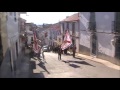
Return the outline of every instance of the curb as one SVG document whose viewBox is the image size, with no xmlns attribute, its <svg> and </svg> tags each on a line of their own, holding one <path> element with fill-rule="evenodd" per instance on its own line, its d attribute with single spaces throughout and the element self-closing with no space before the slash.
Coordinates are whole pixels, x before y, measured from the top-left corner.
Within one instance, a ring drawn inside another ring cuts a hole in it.
<svg viewBox="0 0 120 90">
<path fill-rule="evenodd" d="M 78 57 L 82 57 L 81 58 L 93 61 L 99 63 L 104 64 L 104 65 L 113 69 L 120 70 L 120 66 L 112 63 L 108 61 L 102 59 L 96 58 L 90 56 L 90 58 L 86 58 L 88 57 L 86 55 L 82 56 L 78 53 L 76 53 L 77 58 Z M 86 56 L 86 57 L 85 58 L 85 56 Z"/>
</svg>

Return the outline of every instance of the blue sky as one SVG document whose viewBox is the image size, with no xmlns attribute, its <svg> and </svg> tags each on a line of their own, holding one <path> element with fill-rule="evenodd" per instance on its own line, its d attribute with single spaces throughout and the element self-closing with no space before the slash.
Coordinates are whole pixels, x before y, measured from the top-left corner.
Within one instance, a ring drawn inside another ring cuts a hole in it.
<svg viewBox="0 0 120 90">
<path fill-rule="evenodd" d="M 37 24 L 44 24 L 42 23 L 52 24 L 56 23 L 64 19 L 64 17 L 65 19 L 67 15 L 68 16 L 75 14 L 73 13 L 78 13 L 76 12 L 27 12 L 27 15 L 23 14 L 21 16 L 22 18 L 27 20 L 27 22 L 31 22 Z"/>
</svg>

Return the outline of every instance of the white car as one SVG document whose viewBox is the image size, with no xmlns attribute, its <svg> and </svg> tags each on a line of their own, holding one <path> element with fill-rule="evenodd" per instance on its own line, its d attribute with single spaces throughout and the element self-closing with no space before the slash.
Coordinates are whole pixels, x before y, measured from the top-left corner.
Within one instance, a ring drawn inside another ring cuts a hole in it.
<svg viewBox="0 0 120 90">
<path fill-rule="evenodd" d="M 47 52 L 48 50 L 48 45 L 46 45 L 42 47 L 44 52 Z"/>
</svg>

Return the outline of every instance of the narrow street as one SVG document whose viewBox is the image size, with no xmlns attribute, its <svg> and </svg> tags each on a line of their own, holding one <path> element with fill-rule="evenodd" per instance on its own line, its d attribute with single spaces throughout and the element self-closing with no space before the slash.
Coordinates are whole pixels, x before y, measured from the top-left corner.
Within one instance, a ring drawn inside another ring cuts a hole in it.
<svg viewBox="0 0 120 90">
<path fill-rule="evenodd" d="M 120 78 L 120 12 L 0 12 L 0 78 Z M 44 60 L 40 60 L 36 57 L 40 57 L 45 56 L 45 64 Z M 58 60 L 58 52 L 60 56 L 62 53 L 62 60 Z M 71 55 L 64 55 L 68 53 Z M 72 58 L 76 56 L 76 58 Z M 43 54 L 44 51 L 44 56 Z"/>
<path fill-rule="evenodd" d="M 25 78 L 23 77 L 27 78 L 25 77 L 32 78 L 119 78 L 120 76 L 120 71 L 118 70 L 112 69 L 99 63 L 88 60 L 83 60 L 79 58 L 73 58 L 73 57 L 69 55 L 65 56 L 67 55 L 62 55 L 62 60 L 58 60 L 58 57 L 56 53 L 49 52 L 45 52 L 45 58 L 47 63 L 42 63 L 44 62 L 39 61 L 36 59 L 31 58 L 28 66 L 28 61 L 26 65 L 25 63 L 26 62 L 24 62 L 25 68 L 23 69 L 25 73 L 21 73 L 20 75 L 22 75 L 17 77 L 21 78 L 19 77 Z M 27 73 L 29 75 L 23 75 Z M 29 65 L 29 69 L 27 69 L 28 67 Z M 29 74 L 28 72 L 29 70 Z"/>
</svg>

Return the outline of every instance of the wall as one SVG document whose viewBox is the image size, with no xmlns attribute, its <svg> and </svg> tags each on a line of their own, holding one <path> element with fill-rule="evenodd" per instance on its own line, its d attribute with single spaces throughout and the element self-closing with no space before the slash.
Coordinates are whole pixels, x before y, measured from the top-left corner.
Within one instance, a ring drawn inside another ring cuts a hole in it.
<svg viewBox="0 0 120 90">
<path fill-rule="evenodd" d="M 2 22 L 1 26 L 2 42 L 3 50 L 3 54 L 4 58 L 0 69 L 0 77 L 6 77 L 4 78 L 11 77 L 12 77 L 12 73 L 13 74 L 11 69 L 11 60 L 14 60 L 12 63 L 14 62 L 17 57 L 16 54 L 16 42 L 18 42 L 18 51 L 19 51 L 19 44 L 18 40 L 19 41 L 18 25 L 18 21 L 16 22 L 14 22 L 13 17 L 8 14 L 10 13 L 6 12 L 2 12 L 1 22 Z"/>
<path fill-rule="evenodd" d="M 111 43 L 112 38 L 113 40 L 114 34 L 112 32 L 112 20 L 113 22 L 115 17 L 115 13 L 113 12 L 96 12 L 96 17 L 97 27 L 96 27 L 98 32 L 105 32 L 103 33 L 97 33 L 98 43 L 98 50 L 97 55 L 98 57 L 103 59 L 108 60 L 115 63 L 117 62 L 114 57 L 115 53 L 115 48 Z"/>
<path fill-rule="evenodd" d="M 80 32 L 79 27 L 79 22 L 78 20 L 75 24 L 75 32 L 76 40 L 75 38 L 76 42 L 76 52 L 79 53 L 79 39 L 80 35 L 79 37 Z"/>
<path fill-rule="evenodd" d="M 80 38 L 80 42 L 79 40 L 80 44 L 79 42 L 80 46 L 80 53 L 87 55 L 90 55 L 90 32 L 89 32 L 87 27 L 85 26 L 87 25 L 88 25 L 90 14 L 90 12 L 80 12 L 80 16 L 81 14 L 85 17 L 86 21 L 85 20 L 86 25 L 83 23 L 82 24 L 81 17 L 80 18 L 80 24 L 79 22 L 80 28 L 80 36 L 79 34 Z"/>
<path fill-rule="evenodd" d="M 112 21 L 114 21 L 114 17 L 115 19 L 114 14 L 116 13 L 112 12 L 96 12 L 95 15 L 96 15 L 97 29 L 98 32 L 111 32 L 112 30 Z"/>
<path fill-rule="evenodd" d="M 12 56 L 14 60 L 17 59 L 16 52 L 16 41 L 18 44 L 18 53 L 20 53 L 20 49 L 19 40 L 19 28 L 18 23 L 19 13 L 16 12 L 16 22 L 14 19 L 15 15 L 14 17 L 14 12 L 11 16 L 8 11 L 7 13 L 7 31 L 9 40 L 8 44 L 9 42 L 9 47 L 11 48 L 12 52 Z"/>
<path fill-rule="evenodd" d="M 115 12 L 95 12 L 96 25 L 96 29 L 97 33 L 96 32 L 97 38 L 97 55 L 95 55 L 99 58 L 107 60 L 112 62 L 116 64 L 119 64 L 119 60 L 117 60 L 114 58 L 115 54 L 115 48 L 111 43 L 112 38 L 113 40 L 114 34 L 112 32 L 112 23 L 114 20 L 115 16 Z M 86 24 L 81 23 L 81 19 L 80 22 L 80 53 L 88 55 L 90 55 L 90 34 L 87 28 L 84 28 L 88 26 L 87 22 L 89 22 L 89 20 L 90 12 L 81 12 L 80 14 L 84 15 L 85 19 L 84 21 L 86 21 Z"/>
<path fill-rule="evenodd" d="M 5 12 L 1 12 L 1 18 L 0 16 L 1 20 L 1 36 L 3 49 L 3 55 L 4 57 L 8 47 L 8 40 L 7 27 L 6 23 L 7 24 L 6 22 L 7 20 L 6 16 L 7 14 Z"/>
</svg>

